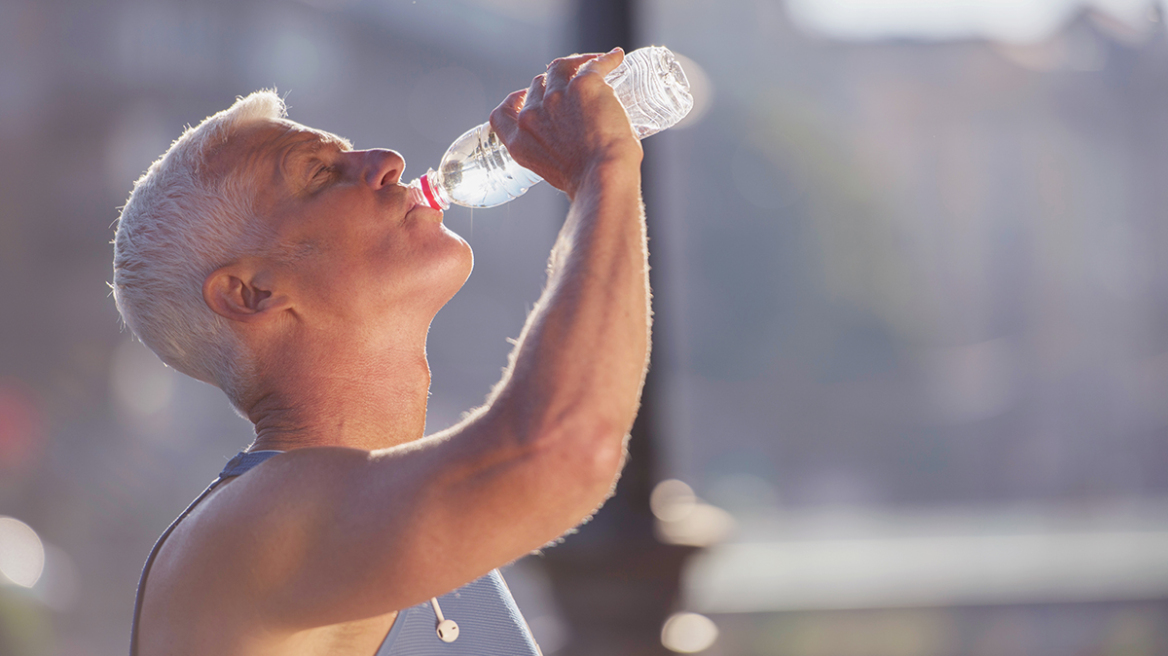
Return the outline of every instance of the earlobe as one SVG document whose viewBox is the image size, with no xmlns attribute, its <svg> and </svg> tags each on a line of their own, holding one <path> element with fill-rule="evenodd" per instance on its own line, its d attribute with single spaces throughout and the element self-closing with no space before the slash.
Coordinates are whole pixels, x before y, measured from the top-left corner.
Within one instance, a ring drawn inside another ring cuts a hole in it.
<svg viewBox="0 0 1168 656">
<path fill-rule="evenodd" d="M 247 322 L 259 320 L 272 316 L 289 305 L 287 297 L 256 285 L 252 277 L 231 267 L 223 267 L 211 273 L 205 278 L 202 291 L 205 303 L 215 313 L 229 320 Z"/>
</svg>

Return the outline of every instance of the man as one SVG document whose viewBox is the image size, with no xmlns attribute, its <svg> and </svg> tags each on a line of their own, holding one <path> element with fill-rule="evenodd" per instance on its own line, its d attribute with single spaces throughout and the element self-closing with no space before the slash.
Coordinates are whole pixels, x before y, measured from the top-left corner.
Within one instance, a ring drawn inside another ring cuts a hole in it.
<svg viewBox="0 0 1168 656">
<path fill-rule="evenodd" d="M 126 324 L 170 366 L 220 387 L 257 429 L 250 451 L 280 452 L 244 476 L 231 468 L 160 541 L 143 577 L 133 647 L 140 656 L 430 653 L 444 645 L 486 653 L 484 630 L 470 631 L 476 608 L 465 609 L 460 637 L 433 635 L 443 606 L 473 595 L 451 592 L 559 537 L 593 513 L 612 491 L 644 381 L 650 320 L 644 223 L 640 195 L 640 145 L 604 76 L 624 59 L 620 51 L 558 59 L 525 90 L 512 93 L 491 115 L 491 123 L 516 159 L 568 195 L 572 205 L 551 256 L 548 285 L 524 327 L 507 369 L 485 405 L 449 430 L 423 438 L 429 379 L 425 343 L 429 322 L 469 276 L 473 260 L 468 244 L 444 227 L 441 212 L 414 205 L 400 178 L 405 162 L 392 150 L 353 151 L 343 139 L 288 121 L 275 94 L 255 93 L 185 133 L 139 181 L 120 218 L 115 245 L 115 294 Z M 388 646 L 409 610 L 416 617 L 435 597 L 424 647 Z"/>
</svg>

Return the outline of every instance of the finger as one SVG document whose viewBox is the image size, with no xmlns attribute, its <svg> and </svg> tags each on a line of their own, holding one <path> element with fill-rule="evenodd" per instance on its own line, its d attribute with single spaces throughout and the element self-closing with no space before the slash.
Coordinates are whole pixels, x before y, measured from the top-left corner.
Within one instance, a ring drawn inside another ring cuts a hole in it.
<svg viewBox="0 0 1168 656">
<path fill-rule="evenodd" d="M 525 104 L 537 104 L 542 101 L 546 85 L 546 74 L 542 74 L 535 77 L 527 91 Z"/>
<path fill-rule="evenodd" d="M 506 140 L 515 135 L 518 131 L 517 120 L 518 113 L 524 105 L 528 90 L 518 90 L 508 95 L 501 104 L 494 109 L 490 116 L 490 122 L 493 130 Z"/>
<path fill-rule="evenodd" d="M 587 62 L 600 56 L 600 52 L 581 55 L 575 55 L 554 60 L 549 66 L 546 74 L 547 78 L 545 93 L 556 92 L 561 92 L 567 87 L 568 83 L 581 67 Z"/>
<path fill-rule="evenodd" d="M 625 54 L 622 48 L 617 47 L 600 56 L 590 60 L 582 64 L 577 74 L 594 73 L 599 74 L 602 78 L 618 67 L 624 60 Z"/>
</svg>

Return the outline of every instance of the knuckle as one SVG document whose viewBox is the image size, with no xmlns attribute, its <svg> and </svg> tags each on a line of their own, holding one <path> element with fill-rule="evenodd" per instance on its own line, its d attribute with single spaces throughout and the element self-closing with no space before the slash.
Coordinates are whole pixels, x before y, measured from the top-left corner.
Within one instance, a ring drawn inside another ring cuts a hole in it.
<svg viewBox="0 0 1168 656">
<path fill-rule="evenodd" d="M 517 124 L 522 130 L 529 131 L 533 130 L 537 125 L 539 121 L 538 115 L 535 111 L 529 110 L 523 110 L 518 115 L 516 121 Z"/>
<path fill-rule="evenodd" d="M 576 93 L 580 93 L 591 96 L 601 91 L 607 84 L 599 73 L 592 71 L 582 71 L 573 78 L 569 83 L 569 88 Z"/>
<path fill-rule="evenodd" d="M 501 126 L 505 126 L 509 122 L 508 118 L 514 115 L 514 109 L 509 109 L 507 105 L 500 105 L 491 112 L 489 116 L 489 122 L 491 125 L 497 132 Z"/>
<path fill-rule="evenodd" d="M 573 69 L 577 68 L 582 64 L 582 60 L 585 56 L 576 53 L 569 56 L 557 58 L 548 65 L 548 72 L 553 73 L 560 73 L 568 69 Z"/>
<path fill-rule="evenodd" d="M 543 98 L 544 103 L 548 105 L 556 105 L 562 101 L 564 94 L 564 90 L 560 88 L 556 88 L 554 89 L 549 89 L 545 94 Z"/>
<path fill-rule="evenodd" d="M 580 84 L 595 85 L 602 85 L 607 84 L 604 79 L 604 74 L 595 67 L 589 67 L 583 70 L 576 76 L 579 80 Z"/>
<path fill-rule="evenodd" d="M 519 100 L 515 94 L 510 94 L 497 106 L 492 110 L 491 115 L 493 117 L 497 114 L 501 114 L 509 111 L 514 112 L 516 107 L 518 106 Z"/>
</svg>

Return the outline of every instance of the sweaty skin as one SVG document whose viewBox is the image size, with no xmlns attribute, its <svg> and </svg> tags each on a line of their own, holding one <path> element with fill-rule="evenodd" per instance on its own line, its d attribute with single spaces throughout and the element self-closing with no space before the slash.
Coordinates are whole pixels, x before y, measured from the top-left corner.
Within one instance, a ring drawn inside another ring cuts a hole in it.
<svg viewBox="0 0 1168 656">
<path fill-rule="evenodd" d="M 164 544 L 147 581 L 140 633 L 141 656 L 373 655 L 396 617 L 396 611 L 441 595 L 552 541 L 593 513 L 611 492 L 623 461 L 625 440 L 637 410 L 647 362 L 650 320 L 645 231 L 640 194 L 641 149 L 615 96 L 602 77 L 624 59 L 620 51 L 558 59 L 527 90 L 512 93 L 491 115 L 492 124 L 517 161 L 565 192 L 572 204 L 551 257 L 548 285 L 522 330 L 509 367 L 486 405 L 449 430 L 423 437 L 429 377 L 424 344 L 430 320 L 470 274 L 472 259 L 468 244 L 442 225 L 442 213 L 412 204 L 400 178 L 405 162 L 391 150 L 352 151 L 339 138 L 284 120 L 247 129 L 219 158 L 254 176 L 265 190 L 258 204 L 274 235 L 273 253 L 300 253 L 298 258 L 257 257 L 226 263 L 207 277 L 202 292 L 209 308 L 225 318 L 256 361 L 259 378 L 246 406 L 258 433 L 253 449 L 288 450 L 244 477 L 228 481 L 197 507 Z"/>
</svg>

